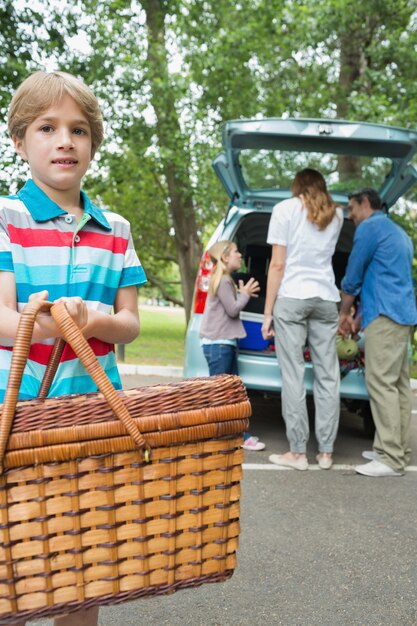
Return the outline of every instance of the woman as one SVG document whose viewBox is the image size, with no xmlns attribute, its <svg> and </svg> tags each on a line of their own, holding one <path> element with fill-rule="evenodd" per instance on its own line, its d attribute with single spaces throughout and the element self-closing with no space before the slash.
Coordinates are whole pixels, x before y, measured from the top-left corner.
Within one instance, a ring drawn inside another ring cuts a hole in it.
<svg viewBox="0 0 417 626">
<path fill-rule="evenodd" d="M 291 187 L 293 197 L 279 203 L 273 208 L 267 240 L 272 246 L 272 257 L 268 273 L 266 298 L 262 334 L 265 340 L 275 335 L 276 351 L 282 375 L 282 408 L 290 450 L 284 454 L 274 454 L 269 457 L 271 463 L 300 470 L 308 469 L 306 450 L 309 434 L 309 426 L 304 383 L 304 350 L 307 338 L 314 370 L 315 431 L 318 444 L 317 460 L 321 469 L 329 469 L 332 465 L 332 454 L 338 427 L 340 403 L 339 397 L 340 373 L 335 340 L 338 323 L 337 303 L 340 299 L 332 267 L 332 258 L 343 222 L 343 210 L 336 206 L 328 192 L 323 176 L 317 171 L 307 168 L 297 173 Z"/>
</svg>

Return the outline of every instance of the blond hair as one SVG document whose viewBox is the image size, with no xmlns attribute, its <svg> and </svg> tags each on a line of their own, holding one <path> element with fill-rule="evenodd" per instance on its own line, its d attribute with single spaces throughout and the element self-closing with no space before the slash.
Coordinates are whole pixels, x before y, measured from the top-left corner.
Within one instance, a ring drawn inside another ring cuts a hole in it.
<svg viewBox="0 0 417 626">
<path fill-rule="evenodd" d="M 291 190 L 294 196 L 303 196 L 303 203 L 307 211 L 309 221 L 316 225 L 320 230 L 324 230 L 332 221 L 336 212 L 336 205 L 327 190 L 326 182 L 320 172 L 310 168 L 306 168 L 297 173 L 292 183 Z"/>
<path fill-rule="evenodd" d="M 92 144 L 92 158 L 102 142 L 104 134 L 103 127 L 103 119 L 97 99 L 91 90 L 81 80 L 70 74 L 58 71 L 50 72 L 37 71 L 26 78 L 17 89 L 11 101 L 8 116 L 8 126 L 10 137 L 23 140 L 28 126 L 44 111 L 60 102 L 65 95 L 69 95 L 77 104 L 83 112 L 87 119 L 90 127 Z"/>
<path fill-rule="evenodd" d="M 232 246 L 236 244 L 228 239 L 223 241 L 220 241 L 215 244 L 208 250 L 211 260 L 215 266 L 211 278 L 209 288 L 209 294 L 216 295 L 221 279 L 227 272 L 227 268 L 222 257 L 228 255 Z"/>
</svg>

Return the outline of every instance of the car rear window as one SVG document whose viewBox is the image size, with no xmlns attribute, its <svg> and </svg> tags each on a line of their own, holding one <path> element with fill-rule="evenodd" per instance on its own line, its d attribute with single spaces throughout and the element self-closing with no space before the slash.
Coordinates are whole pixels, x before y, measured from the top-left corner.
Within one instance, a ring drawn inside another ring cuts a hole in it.
<svg viewBox="0 0 417 626">
<path fill-rule="evenodd" d="M 330 192 L 339 192 L 347 193 L 366 186 L 380 189 L 392 167 L 392 159 L 380 156 L 376 157 L 351 154 L 338 154 L 315 152 L 295 152 L 291 150 L 243 149 L 238 153 L 242 176 L 247 187 L 252 190 L 267 189 L 289 189 L 292 181 L 296 173 L 303 168 L 310 167 L 318 170 L 323 174 Z"/>
</svg>

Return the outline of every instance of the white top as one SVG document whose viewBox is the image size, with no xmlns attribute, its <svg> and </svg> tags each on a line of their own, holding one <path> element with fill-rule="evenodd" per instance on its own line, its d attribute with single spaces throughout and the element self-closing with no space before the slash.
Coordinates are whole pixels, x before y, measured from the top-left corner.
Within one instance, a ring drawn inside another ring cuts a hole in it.
<svg viewBox="0 0 417 626">
<path fill-rule="evenodd" d="M 343 222 L 343 211 L 339 206 L 332 221 L 324 230 L 320 230 L 317 226 L 308 220 L 307 211 L 298 197 L 293 197 L 279 203 L 274 206 L 269 226 L 267 241 L 270 244 L 278 244 L 287 248 L 284 275 L 279 289 L 278 296 L 300 299 L 318 297 L 324 300 L 336 302 L 340 301 L 339 291 L 336 286 L 332 263 L 332 259 Z"/>
</svg>

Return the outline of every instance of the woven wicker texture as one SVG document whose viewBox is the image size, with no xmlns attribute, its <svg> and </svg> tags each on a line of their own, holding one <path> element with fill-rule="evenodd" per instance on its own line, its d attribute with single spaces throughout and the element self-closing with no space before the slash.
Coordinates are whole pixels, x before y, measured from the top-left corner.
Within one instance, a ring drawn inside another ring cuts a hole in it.
<svg viewBox="0 0 417 626">
<path fill-rule="evenodd" d="M 12 366 L 0 424 L 0 460 L 4 469 L 0 479 L 0 624 L 66 613 L 100 604 L 112 604 L 137 598 L 168 593 L 184 588 L 227 579 L 234 571 L 239 532 L 239 504 L 243 454 L 240 446 L 251 407 L 239 377 L 227 376 L 186 380 L 179 383 L 147 387 L 120 392 L 109 390 L 89 352 L 85 358 L 82 334 L 59 304 L 50 310 L 62 328 L 68 323 L 72 330 L 63 330 L 64 335 L 104 393 L 16 402 L 17 394 L 32 332 L 37 306 L 32 307 L 17 341 L 17 366 Z M 146 461 L 142 450 L 151 448 L 151 462 Z"/>
</svg>

